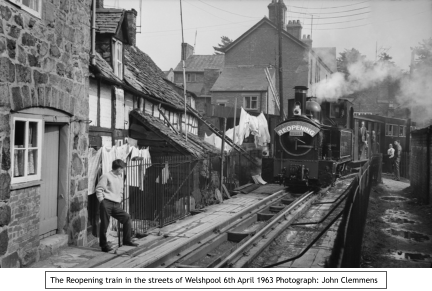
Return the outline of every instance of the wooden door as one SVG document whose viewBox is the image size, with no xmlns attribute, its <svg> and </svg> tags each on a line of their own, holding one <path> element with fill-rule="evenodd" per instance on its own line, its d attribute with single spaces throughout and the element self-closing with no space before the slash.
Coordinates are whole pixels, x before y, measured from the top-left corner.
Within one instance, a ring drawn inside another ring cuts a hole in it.
<svg viewBox="0 0 432 291">
<path fill-rule="evenodd" d="M 59 161 L 59 146 L 60 130 L 59 126 L 53 125 L 46 125 L 44 134 L 42 154 L 42 182 L 40 192 L 41 196 L 40 207 L 40 222 L 39 235 L 48 236 L 56 234 L 57 226 L 57 215 L 58 193 Z"/>
</svg>

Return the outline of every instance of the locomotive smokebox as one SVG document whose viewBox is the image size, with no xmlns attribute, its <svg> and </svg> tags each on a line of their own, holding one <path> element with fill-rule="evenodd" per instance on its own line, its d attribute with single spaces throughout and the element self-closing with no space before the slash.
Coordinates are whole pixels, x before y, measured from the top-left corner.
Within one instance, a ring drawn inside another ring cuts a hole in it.
<svg viewBox="0 0 432 291">
<path fill-rule="evenodd" d="M 297 110 L 294 114 L 295 115 L 300 115 L 300 114 L 298 114 L 298 105 L 300 108 L 301 116 L 302 115 L 305 115 L 306 111 L 306 95 L 308 88 L 309 87 L 301 86 L 296 86 L 295 88 L 294 86 L 295 92 L 295 98 L 294 102 L 296 106 L 295 106 L 294 110 Z"/>
</svg>

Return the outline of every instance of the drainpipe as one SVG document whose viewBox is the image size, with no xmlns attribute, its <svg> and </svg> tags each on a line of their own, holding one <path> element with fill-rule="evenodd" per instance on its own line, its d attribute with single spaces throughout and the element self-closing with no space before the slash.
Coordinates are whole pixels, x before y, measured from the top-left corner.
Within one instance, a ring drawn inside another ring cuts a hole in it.
<svg viewBox="0 0 432 291">
<path fill-rule="evenodd" d="M 92 65 L 96 65 L 95 54 L 95 45 L 96 29 L 96 25 L 95 21 L 96 15 L 96 0 L 93 0 L 92 3 L 92 28 L 91 26 L 92 32 L 92 36 L 91 43 L 92 41 L 91 63 Z"/>
</svg>

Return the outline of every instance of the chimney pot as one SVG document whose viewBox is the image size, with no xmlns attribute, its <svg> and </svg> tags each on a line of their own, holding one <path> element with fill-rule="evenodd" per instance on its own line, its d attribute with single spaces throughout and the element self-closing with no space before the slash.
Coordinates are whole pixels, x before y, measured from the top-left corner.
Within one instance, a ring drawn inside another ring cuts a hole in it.
<svg viewBox="0 0 432 291">
<path fill-rule="evenodd" d="M 310 39 L 310 35 L 309 36 L 308 34 L 307 39 Z"/>
<path fill-rule="evenodd" d="M 297 23 L 300 24 L 300 22 L 301 21 L 297 20 Z"/>
</svg>

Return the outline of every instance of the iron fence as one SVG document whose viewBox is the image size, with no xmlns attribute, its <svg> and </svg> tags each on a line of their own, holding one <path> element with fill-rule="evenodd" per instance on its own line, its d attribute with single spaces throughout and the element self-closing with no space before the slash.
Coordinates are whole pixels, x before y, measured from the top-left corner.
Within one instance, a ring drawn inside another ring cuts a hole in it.
<svg viewBox="0 0 432 291">
<path fill-rule="evenodd" d="M 126 169 L 124 196 L 122 204 L 124 210 L 130 214 L 132 221 L 132 228 L 135 233 L 143 235 L 153 228 L 162 227 L 186 216 L 190 213 L 190 207 L 194 200 L 191 196 L 193 185 L 193 172 L 198 161 L 186 156 L 170 156 L 168 157 L 152 157 L 152 159 L 135 158 L 128 162 Z"/>
<path fill-rule="evenodd" d="M 373 184 L 380 182 L 381 178 L 381 173 L 382 155 L 378 154 L 369 159 L 361 168 L 358 176 L 353 180 L 342 215 L 342 219 L 339 225 L 335 242 L 329 261 L 327 263 L 327 267 L 338 268 L 352 268 L 359 267 L 363 235 L 366 219 L 370 193 Z"/>
</svg>

